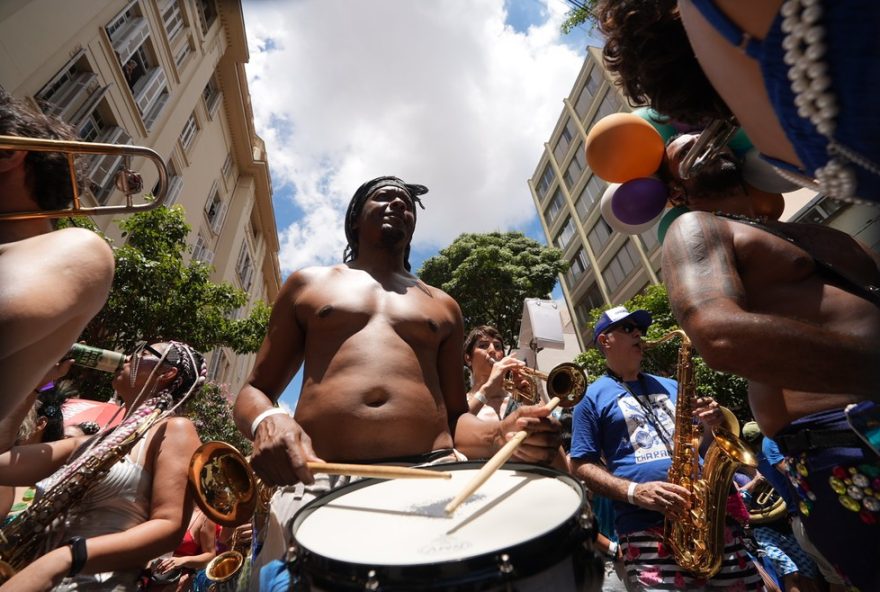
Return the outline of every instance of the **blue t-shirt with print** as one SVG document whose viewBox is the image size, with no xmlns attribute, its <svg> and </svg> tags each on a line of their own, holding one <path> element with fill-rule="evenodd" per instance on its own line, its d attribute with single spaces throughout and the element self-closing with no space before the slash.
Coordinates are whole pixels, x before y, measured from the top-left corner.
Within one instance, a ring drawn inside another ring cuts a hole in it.
<svg viewBox="0 0 880 592">
<path fill-rule="evenodd" d="M 571 458 L 590 462 L 604 462 L 608 470 L 616 476 L 637 482 L 666 481 L 671 461 L 669 449 L 673 446 L 673 441 L 677 384 L 675 380 L 642 373 L 639 381 L 625 382 L 626 387 L 608 376 L 602 376 L 590 385 L 585 396 L 576 406 L 573 412 Z M 622 502 L 614 501 L 615 525 L 619 535 L 657 526 L 663 524 L 663 514 Z"/>
<path fill-rule="evenodd" d="M 762 451 L 757 455 L 758 463 L 758 470 L 778 493 L 783 499 L 787 505 L 788 514 L 793 514 L 797 512 L 797 505 L 789 488 L 789 482 L 787 476 L 783 475 L 776 467 L 777 464 L 783 461 L 785 457 L 781 453 L 778 444 L 769 437 L 764 437 L 762 445 Z"/>
</svg>

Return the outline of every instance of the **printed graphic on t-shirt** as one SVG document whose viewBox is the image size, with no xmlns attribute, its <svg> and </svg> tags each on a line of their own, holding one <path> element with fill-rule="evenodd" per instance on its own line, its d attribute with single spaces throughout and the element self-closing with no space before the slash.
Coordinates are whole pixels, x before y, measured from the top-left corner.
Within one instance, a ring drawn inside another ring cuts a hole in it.
<svg viewBox="0 0 880 592">
<path fill-rule="evenodd" d="M 629 395 L 618 398 L 618 402 L 621 413 L 625 419 L 630 441 L 634 451 L 634 459 L 637 464 L 668 458 L 669 454 L 664 438 L 672 445 L 671 436 L 674 431 L 674 407 L 667 393 L 649 395 L 647 398 L 641 397 L 645 407 L 634 397 Z M 658 433 L 656 422 L 660 423 L 662 433 Z M 645 406 L 651 411 L 646 412 Z"/>
</svg>

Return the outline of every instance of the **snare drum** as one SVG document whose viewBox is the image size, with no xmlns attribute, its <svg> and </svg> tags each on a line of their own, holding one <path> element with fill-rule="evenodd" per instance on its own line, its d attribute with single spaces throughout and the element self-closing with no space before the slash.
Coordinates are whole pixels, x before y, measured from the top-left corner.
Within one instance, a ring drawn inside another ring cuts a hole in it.
<svg viewBox="0 0 880 592">
<path fill-rule="evenodd" d="M 292 519 L 293 541 L 288 562 L 293 590 L 378 590 L 382 591 L 443 590 L 552 590 L 556 592 L 600 590 L 603 578 L 603 564 L 591 547 L 596 533 L 593 516 L 582 485 L 570 476 L 545 467 L 508 463 L 493 475 L 449 517 L 443 507 L 463 489 L 483 464 L 467 462 L 434 466 L 430 468 L 453 473 L 450 480 L 387 480 L 367 479 L 339 488 L 305 505 Z"/>
</svg>

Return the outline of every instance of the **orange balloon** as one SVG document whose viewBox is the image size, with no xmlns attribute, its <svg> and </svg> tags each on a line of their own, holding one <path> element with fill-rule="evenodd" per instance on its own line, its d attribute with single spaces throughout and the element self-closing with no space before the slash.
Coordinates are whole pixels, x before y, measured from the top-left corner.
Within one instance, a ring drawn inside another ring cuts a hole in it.
<svg viewBox="0 0 880 592">
<path fill-rule="evenodd" d="M 665 151 L 664 143 L 660 135 L 652 125 L 640 117 L 631 113 L 616 113 L 604 117 L 590 129 L 586 142 L 586 160 L 593 172 L 603 179 L 609 182 L 623 183 L 632 179 L 649 176 L 656 172 L 660 165 Z"/>
<path fill-rule="evenodd" d="M 782 216 L 785 206 L 784 198 L 781 194 L 768 192 L 754 188 L 753 186 L 746 184 L 747 192 L 751 198 L 755 215 L 759 217 L 765 217 L 770 220 L 777 220 Z"/>
</svg>

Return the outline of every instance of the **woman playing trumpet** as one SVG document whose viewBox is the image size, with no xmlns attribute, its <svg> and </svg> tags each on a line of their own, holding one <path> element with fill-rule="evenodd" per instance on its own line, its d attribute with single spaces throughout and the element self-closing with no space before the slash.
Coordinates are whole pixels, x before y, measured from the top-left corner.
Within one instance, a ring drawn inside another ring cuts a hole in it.
<svg viewBox="0 0 880 592">
<path fill-rule="evenodd" d="M 469 411 L 481 419 L 492 420 L 500 420 L 521 405 L 504 387 L 505 376 L 516 368 L 523 367 L 524 363 L 510 356 L 504 356 L 504 344 L 500 333 L 493 326 L 483 325 L 477 327 L 470 332 L 465 342 L 464 360 L 471 373 L 472 386 L 467 394 Z"/>
<path fill-rule="evenodd" d="M 531 382 L 524 373 L 516 370 L 527 368 L 523 362 L 510 356 L 504 356 L 504 346 L 501 334 L 495 327 L 483 325 L 475 328 L 468 334 L 464 346 L 464 361 L 471 373 L 472 386 L 467 394 L 469 411 L 483 421 L 500 421 L 528 402 L 521 401 L 508 390 L 512 384 L 522 392 L 528 392 Z M 567 454 L 560 445 L 559 449 L 550 466 L 568 472 Z M 561 440 L 560 432 L 544 432 L 547 439 Z M 541 403 L 540 398 L 536 397 L 535 403 Z M 554 420 L 554 426 L 559 426 L 558 421 Z M 544 450 L 538 450 L 540 454 L 544 455 Z"/>
<path fill-rule="evenodd" d="M 178 405 L 201 389 L 206 371 L 203 356 L 186 344 L 171 342 L 139 345 L 114 378 L 113 386 L 125 405 L 127 417 L 116 429 L 88 438 L 71 438 L 52 443 L 17 447 L 0 456 L 0 484 L 37 483 L 39 493 L 47 501 L 58 499 L 51 507 L 58 514 L 36 537 L 45 552 L 23 566 L 10 561 L 18 571 L 0 590 L 135 590 L 142 567 L 151 559 L 176 548 L 189 521 L 192 504 L 187 492 L 187 463 L 200 442 L 194 426 L 187 418 L 169 416 Z M 4 548 L 4 560 L 12 557 L 28 542 L 24 539 L 10 549 Z M 41 529 L 43 520 L 36 516 L 29 516 Z M 87 476 L 97 467 L 97 480 Z M 19 532 L 32 532 L 32 528 L 20 526 Z M 3 530 L 5 536 L 14 536 L 14 532 Z"/>
</svg>

